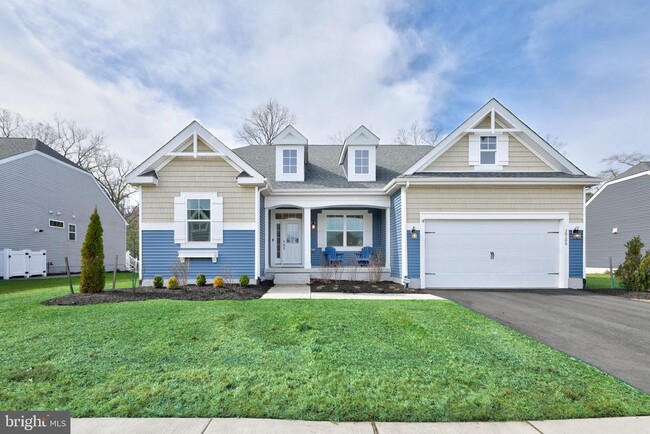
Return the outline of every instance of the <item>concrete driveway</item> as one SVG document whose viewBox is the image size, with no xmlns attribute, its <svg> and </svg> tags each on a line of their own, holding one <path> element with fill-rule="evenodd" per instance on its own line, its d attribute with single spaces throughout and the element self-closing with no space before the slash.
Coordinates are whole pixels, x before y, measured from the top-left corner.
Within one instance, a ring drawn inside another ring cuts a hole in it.
<svg viewBox="0 0 650 434">
<path fill-rule="evenodd" d="M 582 360 L 650 394 L 650 307 L 650 303 L 574 290 L 516 290 L 504 289 L 500 290 L 428 290 L 427 292 L 449 299 L 524 333 L 550 346 Z"/>
</svg>

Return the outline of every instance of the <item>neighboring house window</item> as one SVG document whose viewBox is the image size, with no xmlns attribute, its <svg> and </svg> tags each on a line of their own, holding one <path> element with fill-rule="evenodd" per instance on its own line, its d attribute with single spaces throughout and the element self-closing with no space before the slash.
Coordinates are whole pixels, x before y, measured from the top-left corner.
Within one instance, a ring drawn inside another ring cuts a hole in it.
<svg viewBox="0 0 650 434">
<path fill-rule="evenodd" d="M 49 219 L 49 226 L 53 228 L 58 228 L 63 229 L 64 227 L 64 222 L 62 221 Z"/>
<path fill-rule="evenodd" d="M 284 149 L 283 152 L 283 173 L 288 174 L 297 174 L 297 155 L 298 151 L 295 149 Z"/>
<path fill-rule="evenodd" d="M 208 199 L 187 199 L 187 229 L 188 227 L 187 238 L 188 242 L 201 242 L 210 241 L 210 209 L 211 201 Z"/>
<path fill-rule="evenodd" d="M 68 237 L 70 241 L 76 241 L 76 225 L 74 224 L 69 224 L 68 227 Z"/>
<path fill-rule="evenodd" d="M 327 215 L 326 238 L 327 246 L 342 247 L 359 247 L 363 246 L 364 227 L 364 220 L 362 215 Z"/>
<path fill-rule="evenodd" d="M 480 139 L 480 164 L 492 165 L 496 163 L 496 158 L 497 140 L 496 136 L 482 136 Z"/>
<path fill-rule="evenodd" d="M 369 150 L 355 150 L 355 174 L 369 174 Z"/>
</svg>

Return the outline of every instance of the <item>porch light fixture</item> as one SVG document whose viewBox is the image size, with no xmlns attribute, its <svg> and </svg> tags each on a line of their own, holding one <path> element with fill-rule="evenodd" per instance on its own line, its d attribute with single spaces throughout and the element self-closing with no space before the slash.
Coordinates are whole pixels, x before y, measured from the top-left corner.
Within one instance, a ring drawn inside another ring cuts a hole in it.
<svg viewBox="0 0 650 434">
<path fill-rule="evenodd" d="M 417 239 L 417 233 L 414 225 L 410 233 L 411 234 L 411 238 L 413 239 Z"/>
<path fill-rule="evenodd" d="M 314 230 L 316 229 L 316 224 L 315 220 L 312 220 L 311 225 L 311 229 Z"/>
<path fill-rule="evenodd" d="M 577 240 L 582 239 L 583 233 L 578 227 L 575 227 L 572 231 L 571 236 L 572 234 L 572 239 Z"/>
</svg>

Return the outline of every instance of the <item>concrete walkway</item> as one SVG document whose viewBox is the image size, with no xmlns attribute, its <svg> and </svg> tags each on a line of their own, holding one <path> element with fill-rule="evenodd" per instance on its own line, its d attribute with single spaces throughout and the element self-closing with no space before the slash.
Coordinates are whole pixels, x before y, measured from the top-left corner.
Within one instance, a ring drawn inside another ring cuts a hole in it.
<svg viewBox="0 0 650 434">
<path fill-rule="evenodd" d="M 345 299 L 368 300 L 444 300 L 444 298 L 434 295 L 426 293 L 415 293 L 411 294 L 399 293 L 390 294 L 378 293 L 355 293 L 329 292 L 311 292 L 309 285 L 275 285 L 271 289 L 260 298 L 267 299 Z"/>
<path fill-rule="evenodd" d="M 102 418 L 72 419 L 70 431 L 74 434 L 177 434 L 273 434 L 296 433 L 323 434 L 408 434 L 441 433 L 540 434 L 581 433 L 600 434 L 611 433 L 650 434 L 650 416 L 639 417 L 594 419 L 581 419 L 546 421 L 486 422 L 434 423 L 370 422 L 344 422 L 340 423 L 328 422 L 265 419 L 207 418 Z"/>
</svg>

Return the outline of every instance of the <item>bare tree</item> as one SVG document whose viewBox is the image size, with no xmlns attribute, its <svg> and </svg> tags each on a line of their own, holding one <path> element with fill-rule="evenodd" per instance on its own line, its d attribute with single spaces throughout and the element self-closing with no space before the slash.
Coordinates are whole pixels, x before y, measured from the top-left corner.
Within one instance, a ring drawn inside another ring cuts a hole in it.
<svg viewBox="0 0 650 434">
<path fill-rule="evenodd" d="M 638 152 L 633 152 L 629 153 L 624 152 L 620 153 L 614 154 L 601 160 L 607 167 L 597 174 L 604 179 L 612 179 L 624 171 L 636 165 L 641 162 L 650 160 L 650 155 Z"/>
<path fill-rule="evenodd" d="M 397 136 L 393 139 L 397 144 L 404 145 L 425 145 L 434 146 L 437 142 L 440 131 L 438 128 L 423 128 L 417 120 L 411 123 L 410 127 L 398 129 Z"/>
<path fill-rule="evenodd" d="M 339 130 L 334 134 L 328 135 L 328 139 L 331 144 L 338 145 L 343 145 L 345 141 L 346 138 L 349 137 L 352 132 L 350 129 L 345 129 L 343 130 Z"/>
<path fill-rule="evenodd" d="M 22 131 L 24 123 L 22 116 L 20 114 L 12 112 L 8 110 L 0 108 L 0 135 L 7 138 L 12 137 L 19 137 Z"/>
<path fill-rule="evenodd" d="M 57 116 L 52 122 L 25 121 L 20 114 L 0 108 L 0 133 L 6 137 L 24 137 L 35 138 L 45 143 L 71 161 L 92 174 L 110 199 L 124 216 L 127 212 L 128 201 L 136 190 L 125 182 L 124 177 L 132 168 L 132 163 L 123 159 L 117 154 L 108 148 L 105 135 L 101 132 L 97 133 L 88 128 L 80 126 L 75 122 L 64 119 Z"/>
<path fill-rule="evenodd" d="M 567 142 L 562 140 L 557 136 L 553 136 L 549 134 L 546 134 L 543 138 L 544 140 L 554 148 L 565 156 L 566 156 L 566 152 Z"/>
<path fill-rule="evenodd" d="M 276 137 L 284 128 L 290 124 L 295 123 L 295 117 L 286 106 L 282 105 L 272 98 L 265 103 L 258 107 L 254 108 L 245 120 L 241 129 L 237 133 L 238 139 L 250 145 L 271 145 Z"/>
</svg>

